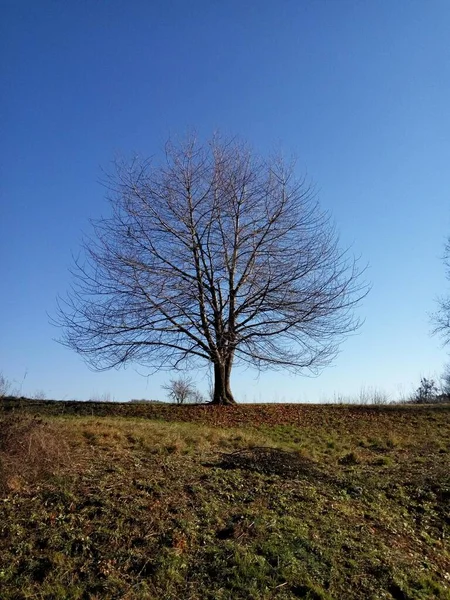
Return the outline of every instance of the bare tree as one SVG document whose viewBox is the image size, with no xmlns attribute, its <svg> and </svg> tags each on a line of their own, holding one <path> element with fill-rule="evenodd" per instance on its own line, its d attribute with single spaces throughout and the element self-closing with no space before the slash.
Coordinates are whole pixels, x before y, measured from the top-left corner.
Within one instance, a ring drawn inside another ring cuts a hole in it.
<svg viewBox="0 0 450 600">
<path fill-rule="evenodd" d="M 203 403 L 204 400 L 200 392 L 195 387 L 191 378 L 184 376 L 178 377 L 180 378 L 169 380 L 171 381 L 167 384 L 161 387 L 168 392 L 169 398 L 177 404 L 196 403 Z"/>
<path fill-rule="evenodd" d="M 62 342 L 82 355 L 94 369 L 105 369 L 134 361 L 154 369 L 186 367 L 191 361 L 205 361 L 214 367 L 214 404 L 235 403 L 230 386 L 230 372 L 235 361 L 261 368 L 284 368 L 299 372 L 318 372 L 334 358 L 342 339 L 361 325 L 352 310 L 368 291 L 354 258 L 339 246 L 338 237 L 328 214 L 321 210 L 309 185 L 294 177 L 294 166 L 277 157 L 266 159 L 252 153 L 246 144 L 235 139 L 226 141 L 217 136 L 203 146 L 192 137 L 180 145 L 167 144 L 164 163 L 154 166 L 151 160 L 116 163 L 114 173 L 108 179 L 112 216 L 93 222 L 94 235 L 84 242 L 85 261 L 75 261 L 74 284 L 65 301 L 60 299 L 57 323 L 65 328 Z"/>
<path fill-rule="evenodd" d="M 422 377 L 419 386 L 411 399 L 411 403 L 420 404 L 433 403 L 437 399 L 439 391 L 434 380 Z"/>
<path fill-rule="evenodd" d="M 450 344 L 450 296 L 438 298 L 438 311 L 432 315 L 432 320 L 434 324 L 433 334 L 438 334 L 442 337 L 444 345 Z M 446 242 L 444 257 L 443 259 L 447 277 L 450 281 L 450 238 Z"/>
<path fill-rule="evenodd" d="M 445 366 L 443 374 L 441 376 L 441 393 L 446 396 L 450 398 L 450 365 L 445 365 Z"/>
</svg>

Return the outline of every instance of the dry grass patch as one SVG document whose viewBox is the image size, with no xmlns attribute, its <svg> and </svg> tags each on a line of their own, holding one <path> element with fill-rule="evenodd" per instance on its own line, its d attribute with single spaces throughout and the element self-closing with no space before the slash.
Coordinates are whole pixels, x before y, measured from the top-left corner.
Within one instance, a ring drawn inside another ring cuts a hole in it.
<svg viewBox="0 0 450 600">
<path fill-rule="evenodd" d="M 0 418 L 0 488 L 3 492 L 20 489 L 24 486 L 57 473 L 69 460 L 69 446 L 56 425 L 35 417 L 11 413 Z"/>
<path fill-rule="evenodd" d="M 67 418 L 62 417 L 55 420 L 62 433 L 62 437 L 70 437 L 77 440 L 77 444 L 120 453 L 139 452 L 162 455 L 167 454 L 195 455 L 199 457 L 208 457 L 212 453 L 228 451 L 257 446 L 267 445 L 267 437 L 262 433 L 257 431 L 234 428 L 220 428 L 190 423 L 182 423 L 158 421 L 150 421 L 145 419 L 109 418 L 84 417 L 79 419 Z"/>
</svg>

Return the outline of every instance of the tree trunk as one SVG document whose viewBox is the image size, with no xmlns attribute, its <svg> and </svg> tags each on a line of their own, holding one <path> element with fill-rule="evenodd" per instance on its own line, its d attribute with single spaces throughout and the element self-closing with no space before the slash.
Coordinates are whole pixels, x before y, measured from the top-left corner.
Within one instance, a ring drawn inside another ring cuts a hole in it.
<svg viewBox="0 0 450 600">
<path fill-rule="evenodd" d="M 232 362 L 231 360 L 220 363 L 214 363 L 214 395 L 211 404 L 224 405 L 232 405 L 236 403 L 232 394 L 230 384 L 230 378 Z"/>
</svg>

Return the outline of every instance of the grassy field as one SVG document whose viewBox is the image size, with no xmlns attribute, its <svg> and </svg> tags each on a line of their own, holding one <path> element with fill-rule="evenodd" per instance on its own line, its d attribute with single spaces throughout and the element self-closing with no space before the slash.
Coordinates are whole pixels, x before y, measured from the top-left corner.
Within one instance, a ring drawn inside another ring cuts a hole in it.
<svg viewBox="0 0 450 600">
<path fill-rule="evenodd" d="M 0 596 L 2 600 L 104 598 L 175 600 L 276 599 L 398 599 L 450 599 L 450 406 L 366 407 L 279 405 L 220 408 L 32 402 L 21 405 L 5 402 L 0 417 Z"/>
</svg>

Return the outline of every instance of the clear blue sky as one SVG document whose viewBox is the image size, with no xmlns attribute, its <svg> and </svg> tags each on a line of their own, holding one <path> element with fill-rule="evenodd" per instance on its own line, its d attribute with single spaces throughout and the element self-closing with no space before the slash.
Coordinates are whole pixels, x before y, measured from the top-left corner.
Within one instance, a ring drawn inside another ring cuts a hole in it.
<svg viewBox="0 0 450 600">
<path fill-rule="evenodd" d="M 108 392 L 116 400 L 165 397 L 161 387 L 168 373 L 144 378 L 133 369 L 93 374 L 76 354 L 54 342 L 59 333 L 48 322 L 57 294 L 64 294 L 71 280 L 67 270 L 91 219 L 108 212 L 99 178 L 116 154 L 156 154 L 167 137 L 194 128 L 204 137 L 216 130 L 244 137 L 261 153 L 278 146 L 298 157 L 299 174 L 305 171 L 316 184 L 322 205 L 332 211 L 345 244 L 350 243 L 370 266 L 371 293 L 359 311 L 366 321 L 358 335 L 346 341 L 336 362 L 318 378 L 308 379 L 276 373 L 256 377 L 252 371 L 235 371 L 232 382 L 238 401 L 319 401 L 336 393 L 355 394 L 363 386 L 380 388 L 395 396 L 416 386 L 421 375 L 438 375 L 448 358 L 438 339 L 430 337 L 429 313 L 435 309 L 434 298 L 449 288 L 440 258 L 450 227 L 450 5 L 449 0 L 376 0 L 232 0 L 224 2 L 209 0 L 105 0 L 66 2 L 43 0 L 0 0 L 1 129 L 0 226 L 0 370 L 29 396 L 42 389 L 48 397 L 85 399 Z M 191 374 L 206 388 L 200 373 Z"/>
</svg>

